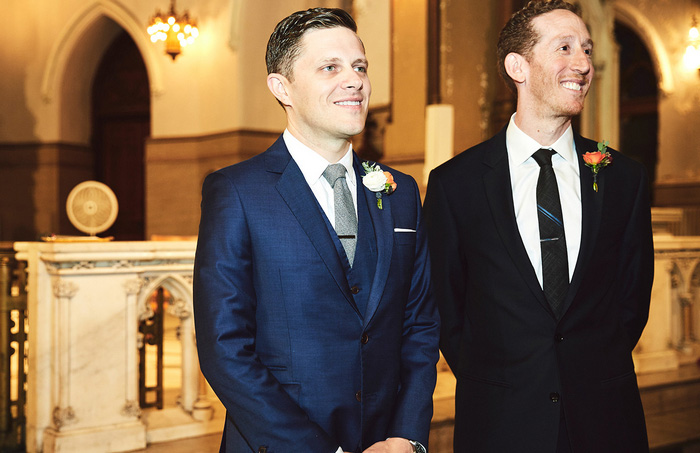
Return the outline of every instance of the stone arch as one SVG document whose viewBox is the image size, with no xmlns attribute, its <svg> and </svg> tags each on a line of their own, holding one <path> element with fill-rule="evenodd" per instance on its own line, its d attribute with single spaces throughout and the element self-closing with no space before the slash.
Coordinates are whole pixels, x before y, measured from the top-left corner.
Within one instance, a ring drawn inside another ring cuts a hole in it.
<svg viewBox="0 0 700 453">
<path fill-rule="evenodd" d="M 181 350 L 181 392 L 178 401 L 179 406 L 187 413 L 192 413 L 198 400 L 200 385 L 200 378 L 199 363 L 194 333 L 193 302 L 191 276 L 174 273 L 157 275 L 152 278 L 144 277 L 144 284 L 137 300 L 138 314 L 138 319 L 142 320 L 151 317 L 153 313 L 148 302 L 150 295 L 159 288 L 163 287 L 172 295 L 173 303 L 167 313 L 180 319 L 180 333 L 179 338 Z"/>
<path fill-rule="evenodd" d="M 673 93 L 674 89 L 674 85 L 673 74 L 669 56 L 662 39 L 657 31 L 645 16 L 639 11 L 637 7 L 625 0 L 619 0 L 613 3 L 613 7 L 615 18 L 636 32 L 639 37 L 647 47 L 650 53 L 656 72 L 660 91 L 664 96 Z"/>
<path fill-rule="evenodd" d="M 182 303 L 178 303 L 176 309 L 179 314 L 175 315 L 181 319 L 185 319 L 191 317 L 193 313 L 192 284 L 189 279 L 179 274 L 163 274 L 147 282 L 144 286 L 137 301 L 137 305 L 140 310 L 140 316 L 143 316 L 148 310 L 148 300 L 151 294 L 161 286 L 168 290 L 172 295 L 174 301 L 182 301 Z"/>
<path fill-rule="evenodd" d="M 44 102 L 51 102 L 56 99 L 58 88 L 65 78 L 64 76 L 69 69 L 68 64 L 74 51 L 79 48 L 93 48 L 106 47 L 111 37 L 109 33 L 103 35 L 99 33 L 92 34 L 90 39 L 83 39 L 96 25 L 99 30 L 105 18 L 110 19 L 129 34 L 136 44 L 145 62 L 148 73 L 152 95 L 160 95 L 163 91 L 163 78 L 156 51 L 147 38 L 141 22 L 129 11 L 114 0 L 94 0 L 77 12 L 73 18 L 63 30 L 50 51 L 47 64 L 42 77 L 41 92 Z"/>
</svg>

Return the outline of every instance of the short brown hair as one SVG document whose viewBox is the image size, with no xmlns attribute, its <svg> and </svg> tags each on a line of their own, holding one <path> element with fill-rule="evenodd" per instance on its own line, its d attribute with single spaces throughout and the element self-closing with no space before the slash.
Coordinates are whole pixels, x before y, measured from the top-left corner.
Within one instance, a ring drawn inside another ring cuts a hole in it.
<svg viewBox="0 0 700 453">
<path fill-rule="evenodd" d="M 525 7 L 513 14 L 500 33 L 497 48 L 498 71 L 512 92 L 516 92 L 515 84 L 505 69 L 505 58 L 510 53 L 516 53 L 528 59 L 533 48 L 541 38 L 532 25 L 532 21 L 535 17 L 559 9 L 568 10 L 581 17 L 580 7 L 562 0 L 532 0 Z"/>
<path fill-rule="evenodd" d="M 301 47 L 301 39 L 306 31 L 314 29 L 324 29 L 336 27 L 345 27 L 357 33 L 357 26 L 351 15 L 342 9 L 334 8 L 314 8 L 304 11 L 297 11 L 279 22 L 270 37 L 267 45 L 266 60 L 268 74 L 278 73 L 291 80 L 293 64 L 299 55 Z"/>
</svg>

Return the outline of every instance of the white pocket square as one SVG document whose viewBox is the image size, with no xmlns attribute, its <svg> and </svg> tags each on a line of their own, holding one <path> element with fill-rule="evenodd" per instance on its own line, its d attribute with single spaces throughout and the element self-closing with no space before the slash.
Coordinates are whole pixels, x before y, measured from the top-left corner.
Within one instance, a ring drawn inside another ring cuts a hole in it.
<svg viewBox="0 0 700 453">
<path fill-rule="evenodd" d="M 412 229 L 400 228 L 394 228 L 394 232 L 397 233 L 416 233 L 416 230 Z"/>
</svg>

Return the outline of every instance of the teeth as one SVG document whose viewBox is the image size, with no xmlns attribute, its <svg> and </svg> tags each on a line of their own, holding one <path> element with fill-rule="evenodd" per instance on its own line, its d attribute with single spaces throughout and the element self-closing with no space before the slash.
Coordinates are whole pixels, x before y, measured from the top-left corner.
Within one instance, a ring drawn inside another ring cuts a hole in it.
<svg viewBox="0 0 700 453">
<path fill-rule="evenodd" d="M 360 101 L 344 101 L 340 102 L 335 103 L 338 105 L 360 105 Z"/>
<path fill-rule="evenodd" d="M 566 88 L 578 91 L 581 91 L 581 85 L 577 84 L 579 83 L 569 82 L 566 82 L 562 83 L 562 86 Z"/>
</svg>

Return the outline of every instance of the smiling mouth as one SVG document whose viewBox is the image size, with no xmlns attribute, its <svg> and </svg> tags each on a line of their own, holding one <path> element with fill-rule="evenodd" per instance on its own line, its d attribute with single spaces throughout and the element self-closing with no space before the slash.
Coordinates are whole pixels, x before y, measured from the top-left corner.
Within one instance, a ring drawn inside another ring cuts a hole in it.
<svg viewBox="0 0 700 453">
<path fill-rule="evenodd" d="M 565 88 L 576 91 L 580 91 L 582 90 L 582 86 L 580 83 L 572 82 L 563 82 L 561 85 Z"/>
<path fill-rule="evenodd" d="M 361 105 L 361 101 L 342 101 L 334 103 L 337 105 L 353 106 L 357 106 Z"/>
</svg>

